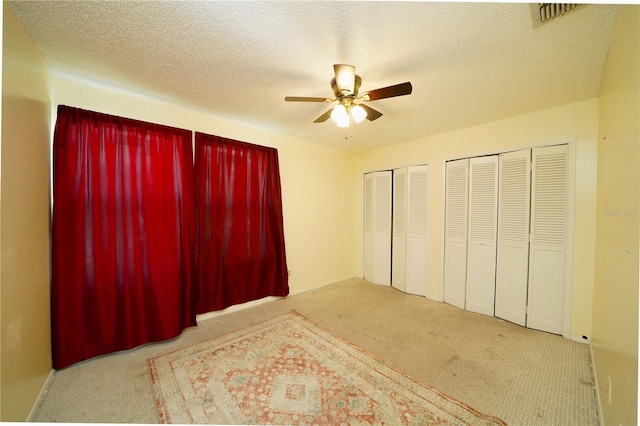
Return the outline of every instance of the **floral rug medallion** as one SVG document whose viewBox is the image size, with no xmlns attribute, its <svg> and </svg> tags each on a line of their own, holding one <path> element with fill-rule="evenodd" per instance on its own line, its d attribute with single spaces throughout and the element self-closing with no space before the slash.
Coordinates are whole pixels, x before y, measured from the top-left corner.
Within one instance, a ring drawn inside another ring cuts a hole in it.
<svg viewBox="0 0 640 426">
<path fill-rule="evenodd" d="M 147 360 L 160 423 L 259 424 L 297 424 L 366 425 L 370 424 L 453 425 L 505 425 L 500 419 L 482 414 L 429 386 L 416 381 L 321 328 L 293 311 L 264 322 L 173 352 Z"/>
</svg>

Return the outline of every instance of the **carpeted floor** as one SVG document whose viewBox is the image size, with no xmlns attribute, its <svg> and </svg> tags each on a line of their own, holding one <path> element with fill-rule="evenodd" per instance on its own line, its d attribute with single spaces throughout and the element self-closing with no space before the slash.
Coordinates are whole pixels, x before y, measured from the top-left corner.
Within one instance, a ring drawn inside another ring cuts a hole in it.
<svg viewBox="0 0 640 426">
<path fill-rule="evenodd" d="M 417 296 L 406 295 L 392 288 L 374 285 L 354 278 L 311 291 L 209 319 L 172 340 L 82 362 L 56 373 L 33 420 L 43 422 L 157 423 L 158 419 L 145 360 L 288 312 L 293 309 L 326 329 L 417 379 L 428 384 L 484 413 L 499 417 L 511 425 L 598 425 L 598 417 L 588 345 L 579 343 L 554 335 L 524 328 L 496 318 L 475 314 Z"/>
</svg>

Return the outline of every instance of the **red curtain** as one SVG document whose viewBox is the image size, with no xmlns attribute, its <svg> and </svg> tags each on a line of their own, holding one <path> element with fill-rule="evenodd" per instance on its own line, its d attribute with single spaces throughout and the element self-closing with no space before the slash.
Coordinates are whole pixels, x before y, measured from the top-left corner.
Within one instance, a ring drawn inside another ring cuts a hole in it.
<svg viewBox="0 0 640 426">
<path fill-rule="evenodd" d="M 286 296 L 289 292 L 284 237 L 278 154 L 276 149 L 231 140 L 196 132 L 195 186 L 196 198 L 196 263 L 199 293 L 198 313 L 223 309 L 229 306 L 269 296 Z"/>
<path fill-rule="evenodd" d="M 92 357 L 178 336 L 185 328 L 195 325 L 194 286 L 194 246 L 195 230 L 191 131 L 184 130 L 60 106 L 54 134 L 54 174 L 52 248 L 52 312 L 53 366 L 59 368 Z"/>
</svg>

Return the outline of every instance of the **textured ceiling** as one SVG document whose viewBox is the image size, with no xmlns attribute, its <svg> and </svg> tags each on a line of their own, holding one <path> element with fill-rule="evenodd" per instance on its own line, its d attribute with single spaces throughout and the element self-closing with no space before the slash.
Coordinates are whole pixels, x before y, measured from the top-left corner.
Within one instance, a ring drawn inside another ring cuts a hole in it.
<svg viewBox="0 0 640 426">
<path fill-rule="evenodd" d="M 477 124 L 598 96 L 602 73 L 617 12 L 616 5 L 585 5 L 534 30 L 528 3 L 451 3 L 383 2 L 162 1 L 142 2 L 118 1 L 13 1 L 9 2 L 53 70 L 143 94 L 315 142 L 356 151 L 398 143 Z M 352 64 L 362 79 L 361 92 L 410 80 L 414 94 L 368 103 L 384 114 L 379 120 L 353 125 L 351 139 L 331 121 L 315 125 L 312 121 L 331 107 L 321 103 L 284 103 L 284 96 L 332 97 L 331 82 L 334 63 Z"/>
</svg>

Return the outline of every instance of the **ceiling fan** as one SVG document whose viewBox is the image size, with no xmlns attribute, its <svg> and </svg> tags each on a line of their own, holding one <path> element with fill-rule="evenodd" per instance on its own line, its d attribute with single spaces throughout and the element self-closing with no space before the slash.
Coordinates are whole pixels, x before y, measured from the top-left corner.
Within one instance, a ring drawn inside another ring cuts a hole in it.
<svg viewBox="0 0 640 426">
<path fill-rule="evenodd" d="M 366 118 L 370 121 L 380 118 L 383 114 L 365 104 L 365 102 L 412 94 L 412 86 L 410 82 L 403 83 L 373 90 L 366 92 L 359 96 L 358 92 L 362 82 L 361 77 L 355 74 L 355 66 L 342 64 L 334 64 L 335 77 L 331 81 L 331 86 L 336 98 L 304 97 L 285 97 L 286 102 L 338 102 L 337 106 L 329 110 L 316 119 L 314 123 L 324 122 L 331 117 L 341 127 L 349 127 L 352 118 L 357 124 Z"/>
</svg>

